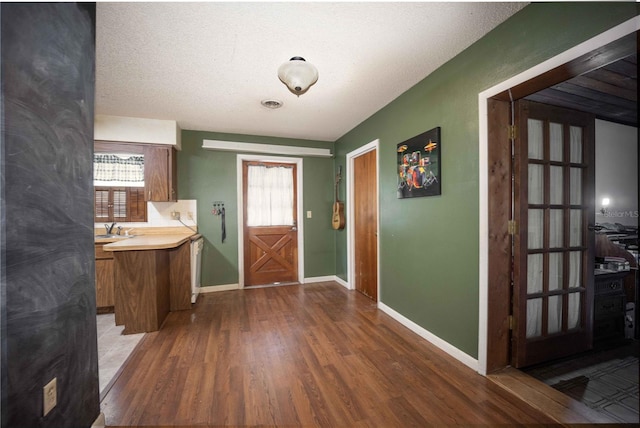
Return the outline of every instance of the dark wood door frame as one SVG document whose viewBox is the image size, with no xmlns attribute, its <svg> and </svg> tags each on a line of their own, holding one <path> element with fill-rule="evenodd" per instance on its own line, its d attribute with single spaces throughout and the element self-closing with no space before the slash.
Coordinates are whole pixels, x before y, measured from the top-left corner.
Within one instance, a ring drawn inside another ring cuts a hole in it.
<svg viewBox="0 0 640 428">
<path fill-rule="evenodd" d="M 480 307 L 480 313 L 486 315 L 486 342 L 483 337 L 482 324 L 479 339 L 479 371 L 486 374 L 495 372 L 510 365 L 510 340 L 511 286 L 510 288 L 511 242 L 509 231 L 509 221 L 511 217 L 511 141 L 509 137 L 509 126 L 511 121 L 510 103 L 553 85 L 625 57 L 637 51 L 638 32 L 634 30 L 615 28 L 592 39 L 594 44 L 601 43 L 591 50 L 566 62 L 529 79 L 520 81 L 509 88 L 501 90 L 497 89 L 499 85 L 480 94 L 480 99 L 486 98 L 487 127 L 486 154 L 486 184 L 487 188 L 486 203 L 487 228 L 481 242 L 485 240 L 487 248 L 486 265 L 486 308 Z M 481 307 L 483 290 L 481 285 Z"/>
</svg>

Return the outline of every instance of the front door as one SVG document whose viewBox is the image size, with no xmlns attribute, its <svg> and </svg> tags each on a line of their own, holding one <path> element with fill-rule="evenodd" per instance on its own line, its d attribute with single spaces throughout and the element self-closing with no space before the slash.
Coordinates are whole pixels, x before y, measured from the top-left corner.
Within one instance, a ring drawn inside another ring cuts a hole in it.
<svg viewBox="0 0 640 428">
<path fill-rule="evenodd" d="M 594 115 L 521 100 L 517 102 L 515 107 L 518 136 L 514 148 L 514 218 L 517 230 L 514 237 L 513 305 L 514 327 L 512 342 L 512 367 L 522 367 L 590 349 L 592 344 L 594 242 L 595 236 L 589 227 L 595 221 L 594 136 Z"/>
<path fill-rule="evenodd" d="M 371 150 L 353 159 L 353 191 L 354 259 L 355 289 L 377 302 L 377 196 L 376 192 L 377 174 L 377 150 Z"/>
<path fill-rule="evenodd" d="M 283 163 L 243 161 L 244 263 L 244 285 L 249 286 L 294 282 L 298 280 L 297 215 L 297 199 L 296 164 Z"/>
</svg>

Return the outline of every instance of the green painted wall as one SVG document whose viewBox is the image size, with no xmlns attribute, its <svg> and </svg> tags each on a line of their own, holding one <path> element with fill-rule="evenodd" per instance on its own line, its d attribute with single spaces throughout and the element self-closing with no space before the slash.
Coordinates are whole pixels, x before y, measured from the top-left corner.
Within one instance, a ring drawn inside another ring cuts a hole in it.
<svg viewBox="0 0 640 428">
<path fill-rule="evenodd" d="M 334 144 L 330 142 L 288 139 L 194 131 L 184 130 L 182 134 L 182 150 L 178 152 L 178 192 L 180 199 L 194 199 L 198 201 L 197 214 L 199 231 L 204 236 L 205 242 L 203 253 L 202 286 L 238 284 L 238 245 L 236 153 L 201 149 L 203 139 L 207 139 L 311 147 L 328 148 L 333 150 Z M 331 226 L 331 211 L 333 200 L 333 159 L 306 157 L 303 160 L 303 205 L 305 213 L 310 210 L 314 214 L 311 219 L 304 218 L 304 228 L 305 278 L 333 275 L 335 271 L 335 234 Z M 213 201 L 224 201 L 226 213 L 226 241 L 221 243 L 221 218 L 211 214 Z"/>
<path fill-rule="evenodd" d="M 385 304 L 474 358 L 478 357 L 478 260 L 479 210 L 478 93 L 638 14 L 638 5 L 631 3 L 536 3 L 528 6 L 337 141 L 337 164 L 345 164 L 345 154 L 375 139 L 380 139 L 380 243 L 381 301 Z M 437 126 L 442 128 L 442 196 L 400 200 L 396 198 L 396 144 Z M 336 274 L 346 280 L 346 233 L 336 233 Z"/>
</svg>

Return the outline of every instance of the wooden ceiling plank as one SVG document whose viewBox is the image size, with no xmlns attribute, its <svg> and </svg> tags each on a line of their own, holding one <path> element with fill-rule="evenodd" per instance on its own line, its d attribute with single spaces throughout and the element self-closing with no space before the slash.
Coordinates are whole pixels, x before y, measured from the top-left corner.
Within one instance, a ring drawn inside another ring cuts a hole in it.
<svg viewBox="0 0 640 428">
<path fill-rule="evenodd" d="M 552 89 L 562 92 L 583 97 L 584 99 L 606 104 L 611 106 L 612 109 L 615 106 L 630 109 L 636 108 L 636 101 L 625 99 L 618 96 L 575 84 L 573 80 L 569 82 L 554 86 Z"/>
<path fill-rule="evenodd" d="M 597 91 L 602 92 L 632 101 L 637 102 L 637 91 L 623 88 L 598 80 L 592 78 L 587 75 L 582 75 L 568 81 L 573 84 Z M 563 84 L 557 85 L 562 86 Z"/>
<path fill-rule="evenodd" d="M 633 79 L 637 79 L 637 61 L 635 61 L 636 55 L 631 56 L 623 59 L 610 64 L 604 67 L 603 68 L 609 71 L 613 72 L 629 77 Z"/>
<path fill-rule="evenodd" d="M 591 78 L 603 81 L 616 86 L 627 89 L 637 91 L 637 80 L 630 77 L 619 74 L 602 68 L 594 71 L 588 74 Z"/>
<path fill-rule="evenodd" d="M 548 89 L 526 97 L 527 100 L 548 104 L 580 111 L 588 112 L 594 114 L 597 118 L 630 126 L 637 126 L 637 109 L 627 109 L 619 108 L 613 109 L 605 103 L 593 102 L 589 102 L 582 97 L 575 95 L 560 92 L 553 89 Z"/>
</svg>

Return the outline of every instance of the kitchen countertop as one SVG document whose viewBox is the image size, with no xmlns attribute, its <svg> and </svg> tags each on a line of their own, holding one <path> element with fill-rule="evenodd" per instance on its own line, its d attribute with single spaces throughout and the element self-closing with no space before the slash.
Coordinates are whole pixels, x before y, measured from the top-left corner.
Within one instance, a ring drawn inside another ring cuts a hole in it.
<svg viewBox="0 0 640 428">
<path fill-rule="evenodd" d="M 175 248 L 186 242 L 188 242 L 195 233 L 190 233 L 157 234 L 149 235 L 137 235 L 131 238 L 108 238 L 96 239 L 95 243 L 106 242 L 111 242 L 104 245 L 104 251 L 123 251 L 146 250 L 168 249 Z"/>
</svg>

